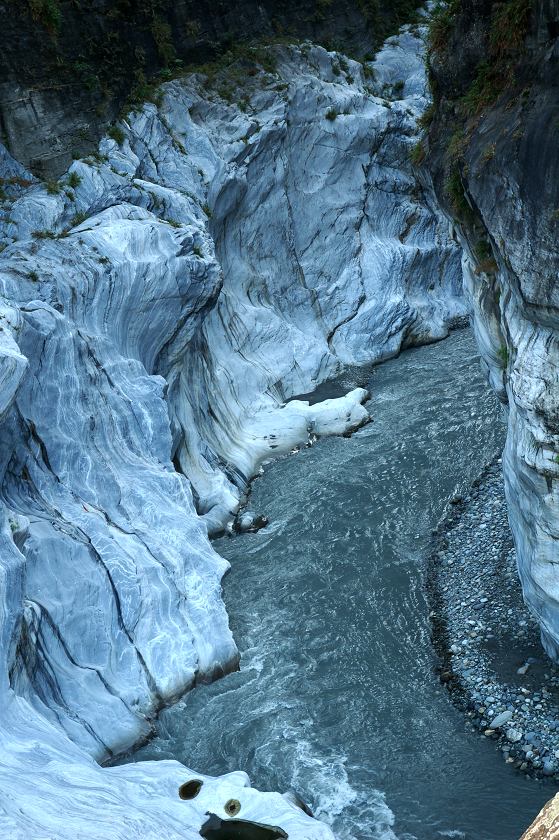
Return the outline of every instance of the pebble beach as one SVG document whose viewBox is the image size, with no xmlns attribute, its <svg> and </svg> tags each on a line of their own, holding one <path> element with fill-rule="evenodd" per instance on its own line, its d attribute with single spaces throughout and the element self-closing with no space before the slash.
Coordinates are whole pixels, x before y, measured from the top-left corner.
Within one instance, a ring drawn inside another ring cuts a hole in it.
<svg viewBox="0 0 559 840">
<path fill-rule="evenodd" d="M 440 660 L 439 676 L 450 692 L 451 698 L 465 713 L 467 725 L 481 737 L 493 740 L 507 762 L 530 777 L 553 777 L 559 784 L 559 667 L 551 662 L 541 646 L 538 625 L 525 606 L 517 573 L 515 551 L 508 522 L 503 483 L 501 459 L 497 459 L 484 470 L 465 496 L 452 498 L 446 512 L 434 535 L 427 580 L 434 644 Z"/>
</svg>

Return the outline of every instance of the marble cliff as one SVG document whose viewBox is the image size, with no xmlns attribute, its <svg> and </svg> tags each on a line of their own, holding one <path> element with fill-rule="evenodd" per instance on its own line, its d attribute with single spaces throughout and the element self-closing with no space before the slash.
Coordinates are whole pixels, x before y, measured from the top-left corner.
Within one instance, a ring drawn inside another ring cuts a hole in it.
<svg viewBox="0 0 559 840">
<path fill-rule="evenodd" d="M 559 6 L 555 0 L 512 0 L 495 6 L 486 0 L 469 0 L 448 5 L 432 26 L 429 64 L 435 98 L 432 120 L 421 154 L 435 181 L 439 201 L 455 224 L 464 248 L 464 282 L 473 307 L 475 332 L 490 382 L 508 408 L 508 432 L 503 464 L 510 522 L 516 544 L 520 577 L 526 602 L 540 623 L 543 645 L 552 658 L 559 658 L 559 610 L 558 541 L 559 413 L 558 272 L 559 188 L 556 147 L 559 106 L 556 83 L 559 58 Z"/>
<path fill-rule="evenodd" d="M 197 798 L 181 802 L 176 790 L 194 774 L 174 761 L 101 768 L 99 762 L 149 737 L 153 715 L 188 689 L 237 667 L 238 655 L 219 592 L 227 563 L 214 552 L 207 536 L 231 524 L 250 479 L 265 460 L 322 435 L 350 431 L 368 420 L 363 389 L 314 405 L 298 398 L 347 364 L 376 363 L 409 345 L 440 339 L 465 312 L 459 251 L 427 185 L 417 183 L 409 159 L 427 99 L 421 29 L 408 29 L 385 45 L 374 63 L 361 64 L 311 44 L 247 54 L 223 70 L 188 76 L 163 84 L 156 103 L 146 103 L 113 128 L 91 156 L 75 161 L 59 181 L 44 184 L 3 151 L 0 274 L 0 780 L 0 836 L 18 839 L 196 837 L 208 811 L 227 817 L 226 802 L 238 800 L 243 818 L 279 826 L 293 838 L 330 838 L 331 832 L 281 795 L 253 790 L 243 772 L 204 781 Z"/>
</svg>

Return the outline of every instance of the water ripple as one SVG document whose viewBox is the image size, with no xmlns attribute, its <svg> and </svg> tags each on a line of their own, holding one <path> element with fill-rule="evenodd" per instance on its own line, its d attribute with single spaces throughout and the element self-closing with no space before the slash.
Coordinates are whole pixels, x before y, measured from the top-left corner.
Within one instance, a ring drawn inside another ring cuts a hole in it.
<svg viewBox="0 0 559 840">
<path fill-rule="evenodd" d="M 225 584 L 225 596 L 233 630 L 242 655 L 241 672 L 195 691 L 162 715 L 157 739 L 136 757 L 175 757 L 207 774 L 246 769 L 257 787 L 280 790 L 295 787 L 344 840 L 433 840 L 452 837 L 467 840 L 512 840 L 521 834 L 550 792 L 512 772 L 495 752 L 494 746 L 471 735 L 435 678 L 423 577 L 429 537 L 449 496 L 466 487 L 504 442 L 499 406 L 483 381 L 471 334 L 463 330 L 441 344 L 410 351 L 370 373 L 371 411 L 375 421 L 350 438 L 331 439 L 271 466 L 254 485 L 252 507 L 269 517 L 271 525 L 259 534 L 217 541 L 217 549 L 233 563 Z M 361 383 L 357 372 L 345 376 L 347 388 Z"/>
</svg>

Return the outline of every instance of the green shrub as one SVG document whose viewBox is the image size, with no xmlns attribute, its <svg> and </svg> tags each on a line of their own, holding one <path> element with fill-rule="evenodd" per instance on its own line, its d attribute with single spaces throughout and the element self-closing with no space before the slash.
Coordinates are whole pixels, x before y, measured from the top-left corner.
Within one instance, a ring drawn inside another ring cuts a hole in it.
<svg viewBox="0 0 559 840">
<path fill-rule="evenodd" d="M 190 37 L 196 37 L 200 33 L 201 27 L 200 23 L 196 21 L 189 21 L 186 23 L 185 30 L 186 34 Z"/>
<path fill-rule="evenodd" d="M 414 0 L 394 0 L 383 8 L 378 0 L 358 0 L 358 5 L 372 30 L 381 41 L 385 40 L 388 35 L 398 30 L 401 25 L 412 23 L 417 19 L 417 9 L 419 4 Z"/>
<path fill-rule="evenodd" d="M 492 56 L 498 59 L 505 60 L 509 57 L 514 56 L 521 50 L 530 25 L 532 13 L 532 0 L 510 0 L 495 4 L 495 12 L 492 19 L 490 37 L 490 48 Z"/>
<path fill-rule="evenodd" d="M 33 20 L 42 23 L 52 36 L 59 31 L 61 23 L 62 17 L 61 11 L 59 6 L 57 0 L 28 0 L 29 6 Z"/>
<path fill-rule="evenodd" d="M 426 130 L 429 128 L 433 120 L 435 113 L 435 107 L 432 102 L 425 110 L 421 116 L 417 119 L 417 124 L 421 129 Z"/>
<path fill-rule="evenodd" d="M 465 195 L 462 179 L 458 167 L 454 167 L 451 171 L 445 183 L 445 191 L 450 200 L 452 208 L 459 221 L 469 222 L 473 221 L 474 215 Z"/>
<path fill-rule="evenodd" d="M 495 10 L 491 20 L 489 39 L 489 54 L 487 59 L 478 66 L 476 76 L 469 90 L 462 100 L 462 105 L 467 115 L 472 116 L 477 114 L 484 108 L 492 104 L 507 86 L 514 82 L 514 70 L 529 30 L 532 13 L 532 0 L 509 0 L 494 5 Z"/>
<path fill-rule="evenodd" d="M 338 117 L 338 111 L 333 108 L 328 109 L 328 110 L 325 115 L 326 119 L 332 122 Z"/>
<path fill-rule="evenodd" d="M 68 174 L 67 180 L 67 184 L 71 189 L 75 189 L 81 184 L 82 180 L 81 176 L 77 172 L 73 171 Z"/>
<path fill-rule="evenodd" d="M 14 186 L 18 186 L 22 188 L 27 188 L 35 183 L 31 180 L 15 176 L 7 178 L 3 179 L 0 179 L 0 183 L 13 185 Z"/>
<path fill-rule="evenodd" d="M 452 23 L 459 9 L 459 0 L 450 0 L 450 2 L 443 2 L 438 4 L 434 9 L 431 15 L 428 32 L 428 47 L 430 51 L 439 52 L 445 48 L 452 29 Z"/>
<path fill-rule="evenodd" d="M 120 112 L 123 119 L 129 111 L 138 111 L 146 101 L 154 102 L 158 107 L 161 103 L 161 98 L 162 94 L 156 81 L 148 82 L 142 68 L 137 68 L 134 74 L 135 80 L 130 92 L 129 96 Z M 120 146 L 124 140 L 124 133 L 118 128 L 119 136 L 123 137 L 119 141 L 115 135 L 113 138 Z M 110 137 L 112 135 L 108 132 Z"/>
<path fill-rule="evenodd" d="M 475 253 L 478 260 L 482 260 L 487 259 L 492 256 L 492 252 L 490 244 L 485 240 L 481 238 L 476 245 L 475 249 Z"/>
<path fill-rule="evenodd" d="M 462 97 L 461 106 L 467 116 L 474 116 L 494 102 L 502 91 L 504 84 L 500 69 L 493 63 L 487 61 L 482 63 L 478 66 L 475 79 L 466 94 Z"/>
<path fill-rule="evenodd" d="M 508 366 L 509 354 L 507 346 L 503 343 L 497 352 L 497 354 L 502 362 L 505 369 Z"/>
<path fill-rule="evenodd" d="M 50 239 L 56 239 L 56 233 L 51 230 L 34 230 L 31 235 L 35 239 L 41 240 Z"/>
<path fill-rule="evenodd" d="M 463 128 L 459 128 L 454 131 L 450 139 L 447 149 L 447 158 L 452 165 L 458 164 L 463 161 L 467 145 L 467 138 Z"/>
<path fill-rule="evenodd" d="M 97 91 L 100 87 L 100 81 L 99 77 L 95 72 L 94 68 L 90 62 L 77 60 L 73 63 L 72 68 L 74 73 L 89 91 Z M 87 140 L 89 136 L 89 132 L 87 128 L 83 128 L 78 131 L 78 136 L 83 140 Z"/>
<path fill-rule="evenodd" d="M 490 243 L 483 239 L 478 241 L 475 248 L 475 253 L 478 271 L 488 274 L 493 274 L 497 272 L 498 266 L 494 258 Z"/>
<path fill-rule="evenodd" d="M 481 157 L 481 162 L 485 164 L 494 158 L 496 153 L 496 144 L 492 143 L 485 149 Z"/>
<path fill-rule="evenodd" d="M 59 194 L 62 188 L 59 182 L 52 180 L 48 180 L 45 185 L 48 194 L 52 195 Z"/>
<path fill-rule="evenodd" d="M 125 135 L 123 131 L 119 126 L 115 125 L 111 125 L 107 130 L 107 135 L 112 139 L 120 146 L 122 145 L 125 139 Z"/>
<path fill-rule="evenodd" d="M 160 16 L 156 15 L 153 20 L 151 27 L 151 32 L 157 48 L 158 53 L 161 59 L 166 66 L 170 64 L 176 57 L 176 53 L 172 41 L 172 33 L 170 25 Z"/>
<path fill-rule="evenodd" d="M 103 154 L 102 155 L 99 151 L 95 151 L 90 153 L 86 159 L 86 162 L 93 164 L 97 164 L 106 163 L 109 159 L 107 155 Z"/>
<path fill-rule="evenodd" d="M 422 140 L 419 140 L 412 148 L 410 153 L 410 157 L 411 161 L 414 166 L 420 166 L 424 161 L 426 156 L 426 152 L 424 144 Z"/>
</svg>

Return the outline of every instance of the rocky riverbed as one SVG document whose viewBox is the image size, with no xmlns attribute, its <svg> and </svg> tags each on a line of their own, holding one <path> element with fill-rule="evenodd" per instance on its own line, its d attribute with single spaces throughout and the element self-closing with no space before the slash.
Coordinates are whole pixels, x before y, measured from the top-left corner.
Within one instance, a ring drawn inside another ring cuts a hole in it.
<svg viewBox="0 0 559 840">
<path fill-rule="evenodd" d="M 507 762 L 532 777 L 550 776 L 559 782 L 559 668 L 548 659 L 541 646 L 538 625 L 524 604 L 516 567 L 516 557 L 508 522 L 500 458 L 489 465 L 472 486 L 466 497 L 454 497 L 444 518 L 436 531 L 428 578 L 428 588 L 432 606 L 431 618 L 435 645 L 441 658 L 441 681 L 447 685 L 454 701 L 464 709 L 469 726 L 483 737 L 493 739 Z"/>
</svg>

